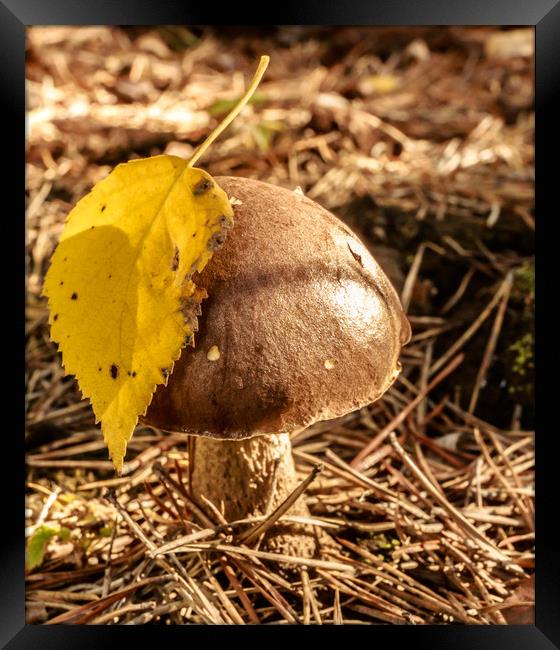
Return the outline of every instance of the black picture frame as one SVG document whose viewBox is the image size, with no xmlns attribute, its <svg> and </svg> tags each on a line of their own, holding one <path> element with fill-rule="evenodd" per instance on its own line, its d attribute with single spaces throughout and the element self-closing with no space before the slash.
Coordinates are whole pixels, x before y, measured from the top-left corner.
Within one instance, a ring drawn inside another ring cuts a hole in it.
<svg viewBox="0 0 560 650">
<path fill-rule="evenodd" d="M 545 235 L 537 234 L 537 247 L 551 245 L 551 252 L 540 251 L 537 257 L 537 318 L 536 357 L 539 371 L 536 384 L 538 399 L 537 489 L 536 620 L 535 626 L 344 626 L 326 631 L 322 628 L 297 630 L 298 641 L 323 641 L 315 635 L 326 634 L 335 642 L 357 634 L 376 645 L 388 642 L 434 648 L 473 648 L 542 649 L 560 647 L 559 553 L 556 529 L 558 490 L 554 469 L 557 463 L 555 419 L 556 389 L 554 366 L 560 358 L 552 335 L 545 335 L 545 324 L 554 324 L 553 311 L 546 317 L 547 304 L 554 310 L 556 270 L 554 244 L 549 233 L 556 217 L 554 192 L 558 168 L 553 156 L 558 138 L 555 123 L 557 90 L 560 83 L 560 0 L 472 0 L 468 2 L 453 0 L 412 0 L 334 2 L 325 0 L 286 2 L 266 6 L 266 14 L 253 3 L 218 5 L 214 3 L 136 0 L 86 2 L 79 0 L 0 0 L 0 81 L 3 117 L 4 192 L 14 196 L 14 210 L 5 213 L 3 221 L 12 223 L 17 236 L 5 235 L 5 241 L 15 241 L 7 248 L 19 251 L 25 235 L 22 214 L 25 156 L 22 144 L 25 110 L 25 29 L 29 25 L 96 24 L 148 25 L 153 24 L 261 24 L 265 21 L 272 24 L 387 25 L 533 25 L 536 31 L 536 200 Z M 16 389 L 3 395 L 14 420 L 4 427 L 3 459 L 0 483 L 0 547 L 0 643 L 7 648 L 109 648 L 124 642 L 157 642 L 172 643 L 176 634 L 184 634 L 183 642 L 213 644 L 226 640 L 228 644 L 244 643 L 248 637 L 283 639 L 283 635 L 294 635 L 293 626 L 269 626 L 224 628 L 141 626 L 38 626 L 25 624 L 24 577 L 24 457 Z M 14 277 L 14 265 L 3 255 L 5 286 L 15 291 L 15 305 L 24 298 Z M 15 315 L 6 305 L 2 319 L 15 343 L 23 332 Z M 10 385 L 24 386 L 14 379 L 17 357 L 9 369 Z M 543 294 L 554 291 L 552 300 Z"/>
</svg>

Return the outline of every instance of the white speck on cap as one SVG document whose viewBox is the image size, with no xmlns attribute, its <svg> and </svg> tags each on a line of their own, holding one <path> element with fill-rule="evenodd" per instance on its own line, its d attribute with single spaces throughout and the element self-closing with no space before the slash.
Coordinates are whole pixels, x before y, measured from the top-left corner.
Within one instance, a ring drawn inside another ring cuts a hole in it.
<svg viewBox="0 0 560 650">
<path fill-rule="evenodd" d="M 207 355 L 207 359 L 210 361 L 217 361 L 220 357 L 220 351 L 218 347 L 219 346 L 214 345 L 208 350 Z"/>
<path fill-rule="evenodd" d="M 328 370 L 330 370 L 334 368 L 336 364 L 336 361 L 333 359 L 326 359 L 324 363 L 324 367 Z"/>
</svg>

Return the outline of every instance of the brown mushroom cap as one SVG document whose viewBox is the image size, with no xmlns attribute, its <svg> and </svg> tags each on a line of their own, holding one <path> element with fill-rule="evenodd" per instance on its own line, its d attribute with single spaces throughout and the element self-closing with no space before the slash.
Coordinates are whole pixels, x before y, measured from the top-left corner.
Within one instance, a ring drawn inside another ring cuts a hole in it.
<svg viewBox="0 0 560 650">
<path fill-rule="evenodd" d="M 399 350 L 410 339 L 410 327 L 396 293 L 383 271 L 361 242 L 344 223 L 315 202 L 295 192 L 255 180 L 238 177 L 216 177 L 217 184 L 242 203 L 234 205 L 235 223 L 224 244 L 194 282 L 207 290 L 209 296 L 203 303 L 194 348 L 186 348 L 177 362 L 166 386 L 159 386 L 143 421 L 160 429 L 230 439 L 246 438 L 258 434 L 283 432 L 342 415 L 377 400 L 399 375 Z"/>
</svg>

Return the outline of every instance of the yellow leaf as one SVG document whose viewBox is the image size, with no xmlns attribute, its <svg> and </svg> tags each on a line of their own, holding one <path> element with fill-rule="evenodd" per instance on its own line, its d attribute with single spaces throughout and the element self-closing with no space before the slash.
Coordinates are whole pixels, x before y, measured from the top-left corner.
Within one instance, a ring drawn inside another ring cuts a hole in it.
<svg viewBox="0 0 560 650">
<path fill-rule="evenodd" d="M 158 384 L 165 384 L 184 345 L 193 344 L 201 301 L 207 294 L 190 280 L 195 271 L 201 271 L 224 239 L 224 230 L 232 226 L 233 211 L 225 193 L 205 171 L 193 167 L 251 98 L 268 65 L 269 56 L 262 56 L 251 84 L 232 110 L 195 151 L 188 162 L 173 156 L 156 156 L 119 165 L 85 197 L 71 211 L 45 280 L 44 293 L 49 299 L 51 338 L 59 344 L 66 373 L 76 375 L 83 396 L 90 399 L 96 418 L 100 422 L 115 468 L 121 473 L 127 444 L 140 415 L 145 414 Z"/>
<path fill-rule="evenodd" d="M 184 345 L 192 343 L 199 303 L 203 295 L 190 278 L 195 271 L 201 271 L 224 238 L 224 230 L 232 225 L 233 212 L 226 194 L 205 171 L 191 167 L 188 162 L 173 156 L 156 156 L 119 165 L 71 210 L 45 280 L 44 293 L 49 300 L 51 336 L 59 345 L 66 373 L 76 375 L 83 396 L 88 398 L 102 430 L 116 469 L 122 471 L 124 455 L 139 415 L 144 415 L 157 385 L 165 383 Z"/>
<path fill-rule="evenodd" d="M 379 74 L 377 75 L 372 75 L 365 78 L 360 84 L 360 91 L 367 95 L 374 93 L 384 94 L 389 93 L 396 89 L 398 85 L 398 78 L 390 74 Z"/>
</svg>

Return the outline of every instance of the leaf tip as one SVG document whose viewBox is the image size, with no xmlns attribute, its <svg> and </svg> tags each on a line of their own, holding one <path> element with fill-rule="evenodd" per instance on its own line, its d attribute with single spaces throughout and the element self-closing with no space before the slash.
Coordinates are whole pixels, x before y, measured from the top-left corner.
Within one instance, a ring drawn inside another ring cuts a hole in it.
<svg viewBox="0 0 560 650">
<path fill-rule="evenodd" d="M 122 476 L 124 461 L 124 453 L 120 454 L 114 453 L 111 457 L 115 471 L 118 477 Z"/>
<path fill-rule="evenodd" d="M 125 440 L 124 438 L 119 436 L 108 436 L 104 430 L 104 435 L 108 448 L 110 460 L 112 460 L 115 471 L 119 477 L 122 475 L 125 455 L 126 455 L 127 443 L 132 435 L 132 431 Z M 102 431 L 103 429 L 103 421 L 102 423 Z"/>
</svg>

